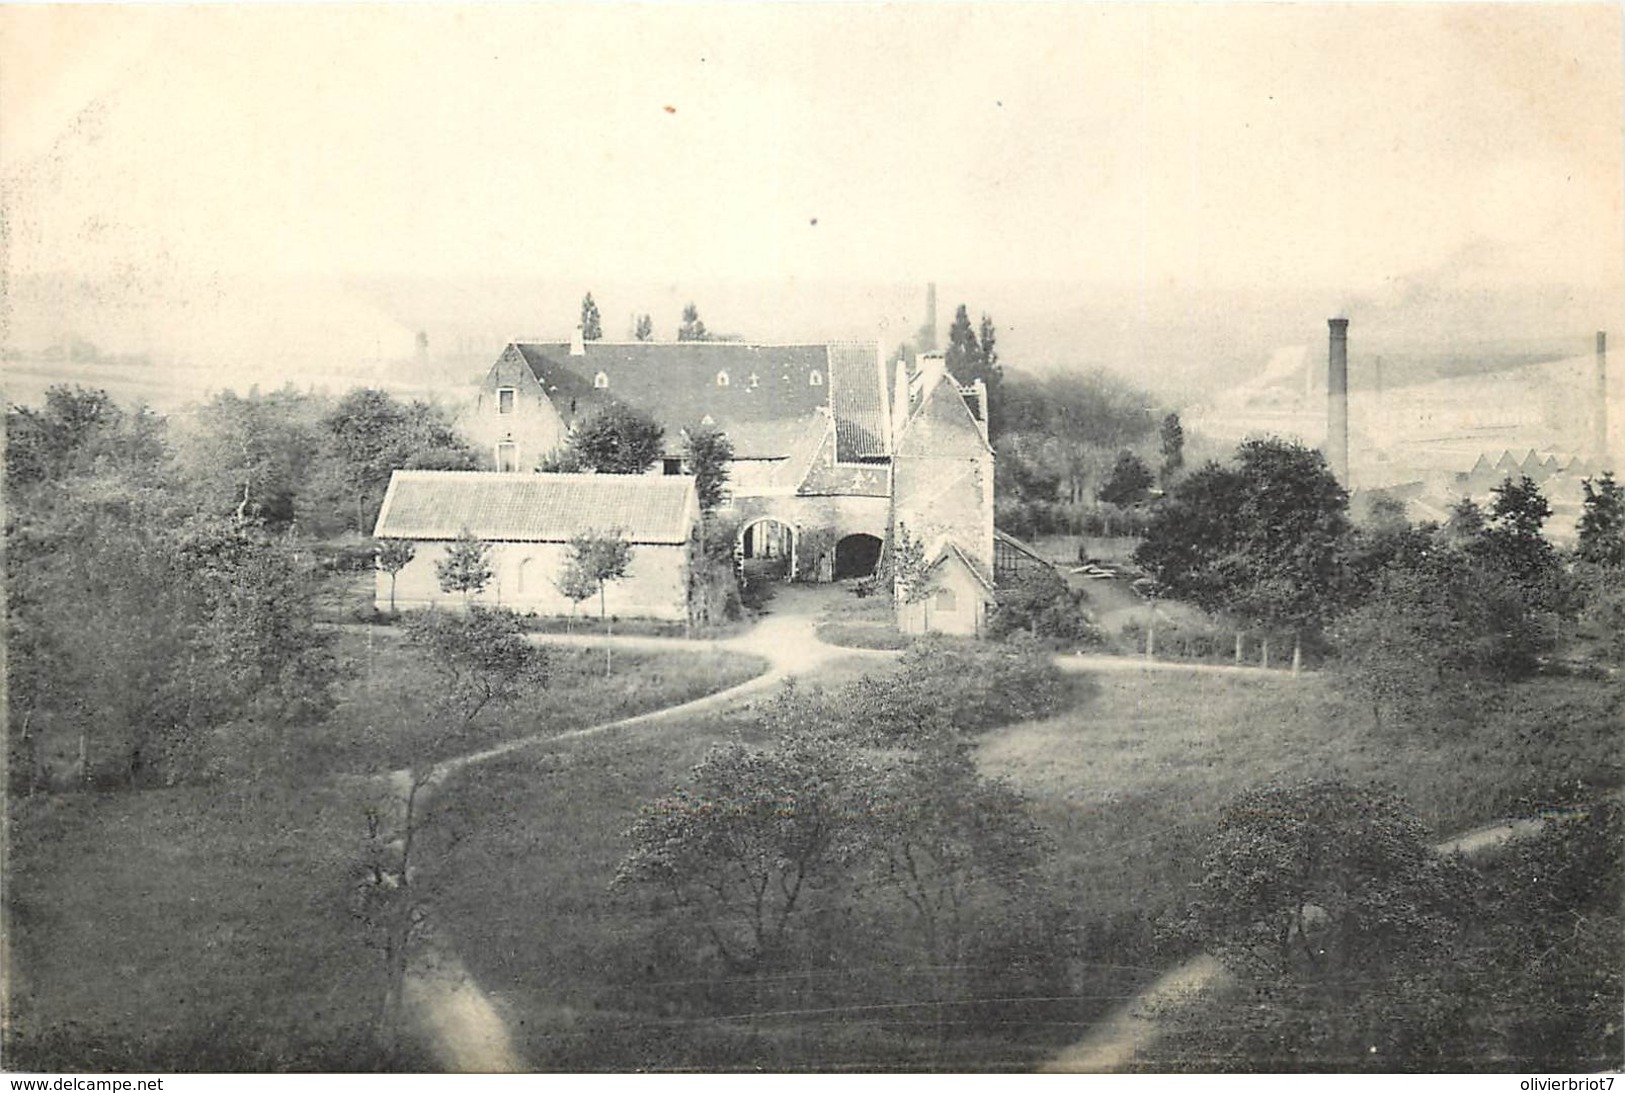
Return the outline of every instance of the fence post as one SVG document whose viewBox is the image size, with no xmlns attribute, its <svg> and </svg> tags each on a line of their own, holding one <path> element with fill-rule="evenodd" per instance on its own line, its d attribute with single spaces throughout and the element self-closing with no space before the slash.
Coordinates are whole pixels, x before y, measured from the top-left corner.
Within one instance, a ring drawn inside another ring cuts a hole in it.
<svg viewBox="0 0 1625 1093">
<path fill-rule="evenodd" d="M 1261 648 L 1261 667 L 1267 670 L 1269 667 L 1269 655 L 1270 641 L 1267 636 L 1262 639 Z"/>
<path fill-rule="evenodd" d="M 1234 659 L 1235 665 L 1240 666 L 1243 661 L 1243 635 L 1241 631 L 1237 631 L 1235 636 Z"/>
<path fill-rule="evenodd" d="M 1155 654 L 1155 627 L 1153 618 L 1148 624 L 1145 657 L 1147 662 L 1154 660 Z"/>
<path fill-rule="evenodd" d="M 1295 635 L 1294 642 L 1292 659 L 1291 672 L 1294 677 L 1300 675 L 1302 659 L 1301 654 L 1301 638 Z"/>
</svg>

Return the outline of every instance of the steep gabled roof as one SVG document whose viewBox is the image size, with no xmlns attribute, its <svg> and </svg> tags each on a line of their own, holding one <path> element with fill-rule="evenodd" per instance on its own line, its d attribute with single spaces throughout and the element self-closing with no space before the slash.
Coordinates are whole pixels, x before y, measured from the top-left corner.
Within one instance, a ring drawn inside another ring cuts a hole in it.
<svg viewBox="0 0 1625 1093">
<path fill-rule="evenodd" d="M 995 583 L 991 574 L 985 572 L 981 565 L 972 558 L 951 538 L 943 538 L 926 555 L 931 559 L 926 566 L 927 572 L 933 571 L 951 559 L 955 559 L 967 569 L 983 587 L 990 598 L 995 590 Z"/>
<path fill-rule="evenodd" d="M 687 542 L 698 512 L 692 477 L 678 476 L 508 473 L 398 470 L 393 473 L 373 536 L 380 538 L 419 540 L 451 540 L 465 528 L 477 537 L 490 541 L 565 542 L 578 534 L 616 530 L 632 544 L 679 544 Z"/>
<path fill-rule="evenodd" d="M 954 377 L 944 372 L 921 395 L 895 442 L 895 451 L 898 456 L 960 457 L 985 455 L 991 450 Z"/>
</svg>

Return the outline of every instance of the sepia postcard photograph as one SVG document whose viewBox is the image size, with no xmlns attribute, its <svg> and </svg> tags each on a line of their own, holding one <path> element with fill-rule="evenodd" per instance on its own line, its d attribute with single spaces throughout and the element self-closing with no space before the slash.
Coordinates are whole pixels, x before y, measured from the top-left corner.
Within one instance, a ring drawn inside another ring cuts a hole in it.
<svg viewBox="0 0 1625 1093">
<path fill-rule="evenodd" d="M 1625 10 L 1619 3 L 924 3 L 0 4 L 0 389 L 4 389 L 4 822 L 0 853 L 0 1062 L 12 1089 L 188 1092 L 187 1075 L 343 1074 L 444 1084 L 448 1075 L 1142 1075 L 1497 1075 L 1502 1088 L 1607 1090 L 1625 1058 Z"/>
</svg>

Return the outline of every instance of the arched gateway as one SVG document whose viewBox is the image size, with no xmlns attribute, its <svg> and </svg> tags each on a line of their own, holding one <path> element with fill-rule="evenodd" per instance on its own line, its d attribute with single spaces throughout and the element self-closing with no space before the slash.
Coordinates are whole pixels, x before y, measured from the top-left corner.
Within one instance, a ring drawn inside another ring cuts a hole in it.
<svg viewBox="0 0 1625 1093">
<path fill-rule="evenodd" d="M 878 536 L 862 533 L 857 533 L 844 536 L 838 540 L 835 547 L 833 578 L 837 580 L 873 576 L 881 554 L 882 541 Z"/>
<path fill-rule="evenodd" d="M 735 551 L 742 575 L 748 580 L 786 580 L 794 577 L 795 553 L 795 532 L 791 525 L 772 517 L 763 517 L 744 524 L 740 529 Z"/>
</svg>

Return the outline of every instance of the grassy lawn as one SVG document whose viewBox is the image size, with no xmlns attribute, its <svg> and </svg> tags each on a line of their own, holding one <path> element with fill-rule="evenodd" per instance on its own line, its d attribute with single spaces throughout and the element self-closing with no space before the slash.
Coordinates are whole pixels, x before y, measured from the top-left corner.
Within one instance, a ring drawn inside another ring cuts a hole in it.
<svg viewBox="0 0 1625 1093">
<path fill-rule="evenodd" d="M 372 1064 L 362 1045 L 381 990 L 377 961 L 349 913 L 350 865 L 361 832 L 356 803 L 330 785 L 230 788 L 198 787 L 126 793 L 44 796 L 13 801 L 7 901 L 11 924 L 9 1068 L 104 1071 L 180 1069 L 216 1070 L 331 1069 Z"/>
<path fill-rule="evenodd" d="M 859 598 L 843 585 L 836 593 L 824 597 L 816 631 L 818 638 L 828 644 L 863 649 L 900 650 L 907 647 L 914 639 L 897 631 L 893 605 L 888 597 L 873 595 Z"/>
<path fill-rule="evenodd" d="M 425 714 L 435 708 L 436 677 L 425 669 L 420 655 L 393 630 L 374 628 L 366 632 L 346 631 L 340 635 L 339 654 L 355 664 L 359 674 L 342 689 L 340 705 L 326 723 L 302 734 L 296 745 L 307 769 L 357 773 L 402 767 L 415 757 L 435 759 L 521 737 L 561 732 L 611 721 L 719 691 L 761 673 L 765 661 L 701 648 L 674 653 L 616 649 L 609 678 L 604 677 L 604 653 L 597 649 L 548 646 L 548 686 L 530 690 L 512 706 L 484 718 L 469 739 L 448 741 L 435 753 L 424 746 L 434 731 Z"/>
<path fill-rule="evenodd" d="M 384 1063 L 366 1038 L 382 987 L 378 960 L 351 915 L 351 871 L 359 851 L 368 783 L 345 774 L 390 768 L 412 751 L 411 735 L 431 683 L 398 639 L 381 634 L 344 634 L 341 648 L 364 668 L 327 725 L 292 735 L 279 761 L 255 763 L 255 777 L 145 792 L 48 795 L 12 800 L 7 892 L 12 957 L 7 1065 L 59 1070 L 369 1069 Z M 618 653 L 613 677 L 603 679 L 601 653 L 558 650 L 549 686 L 493 720 L 481 742 L 600 723 L 714 691 L 759 672 L 756 662 L 709 652 Z M 415 1069 L 431 1064 L 409 1047 L 393 1064 Z M 512 803 L 491 804 L 495 824 L 511 813 Z M 500 882 L 515 870 L 504 863 L 490 866 Z M 583 838 L 598 830 L 596 820 L 579 825 Z"/>
<path fill-rule="evenodd" d="M 1030 795 L 1058 843 L 1057 873 L 1081 903 L 1104 916 L 1153 916 L 1175 903 L 1198 877 L 1204 842 L 1224 802 L 1242 790 L 1273 778 L 1340 777 L 1394 784 L 1427 826 L 1440 836 L 1538 807 L 1564 795 L 1578 779 L 1596 792 L 1622 784 L 1617 687 L 1570 679 L 1536 680 L 1514 689 L 1508 702 L 1465 735 L 1441 735 L 1418 729 L 1377 732 L 1364 711 L 1352 711 L 1330 690 L 1329 677 L 1315 674 L 1299 680 L 1170 673 L 1100 673 L 1098 697 L 1062 717 L 994 731 L 981 744 L 980 761 L 987 772 L 1006 776 Z"/>
</svg>

